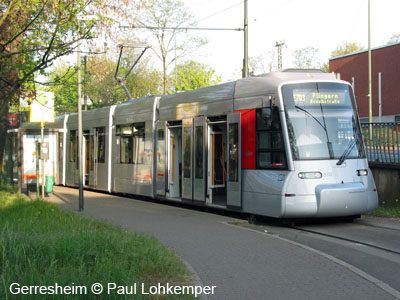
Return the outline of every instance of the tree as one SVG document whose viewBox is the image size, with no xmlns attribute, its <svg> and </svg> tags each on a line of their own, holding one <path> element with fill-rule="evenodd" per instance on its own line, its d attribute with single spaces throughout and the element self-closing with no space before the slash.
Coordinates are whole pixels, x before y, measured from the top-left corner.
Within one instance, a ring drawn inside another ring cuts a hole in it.
<svg viewBox="0 0 400 300">
<path fill-rule="evenodd" d="M 260 55 L 256 57 L 249 57 L 249 69 L 250 74 L 262 74 L 267 72 L 271 72 L 278 69 L 277 68 L 276 55 L 276 51 L 272 50 L 269 51 Z"/>
<path fill-rule="evenodd" d="M 94 56 L 87 60 L 87 94 L 92 103 L 90 107 L 95 108 L 109 105 L 118 104 L 126 100 L 126 95 L 123 89 L 114 78 L 117 63 L 108 59 L 104 56 Z M 70 67 L 66 62 L 62 62 L 54 67 L 50 75 L 50 80 L 55 83 L 48 88 L 55 94 L 55 99 L 56 113 L 61 114 L 67 112 L 73 112 L 77 110 L 77 69 L 74 67 Z M 160 93 L 160 87 L 162 83 L 161 74 L 148 66 L 148 61 L 144 60 L 136 67 L 128 77 L 125 83 L 133 98 L 135 98 Z M 121 74 L 127 72 L 131 62 L 126 62 L 119 67 Z"/>
<path fill-rule="evenodd" d="M 75 50 L 78 40 L 93 38 L 98 30 L 92 30 L 95 24 L 106 24 L 107 19 L 103 17 L 109 12 L 112 16 L 120 12 L 116 8 L 128 0 L 111 0 L 105 4 L 100 0 L 94 0 L 88 1 L 78 0 L 7 0 L 0 3 L 0 172 L 2 167 L 8 121 L 7 119 L 10 103 L 17 100 L 24 92 L 30 93 L 37 73 L 44 74 L 47 68 L 52 65 L 57 58 L 70 54 Z M 98 18 L 94 20 L 83 21 L 79 22 L 78 18 L 83 19 L 87 14 L 96 13 Z M 136 4 L 142 0 L 135 0 Z"/>
<path fill-rule="evenodd" d="M 336 47 L 335 50 L 332 51 L 331 56 L 332 57 L 336 57 L 364 50 L 364 47 L 363 47 L 356 42 L 350 42 L 346 41 Z"/>
<path fill-rule="evenodd" d="M 320 63 L 318 57 L 317 57 L 319 50 L 313 47 L 309 46 L 298 50 L 295 50 L 293 54 L 294 58 L 293 62 L 295 67 L 298 68 L 303 69 L 307 69 L 320 68 Z"/>
<path fill-rule="evenodd" d="M 167 74 L 167 70 L 170 64 L 176 60 L 182 58 L 206 43 L 206 40 L 202 38 L 194 38 L 186 31 L 175 29 L 181 27 L 194 27 L 193 17 L 188 11 L 183 2 L 179 0 L 154 0 L 153 5 L 148 7 L 138 15 L 137 20 L 140 26 L 147 28 L 154 27 L 154 29 L 149 29 L 152 35 L 155 39 L 158 46 L 156 51 L 153 47 L 153 49 L 157 57 L 161 60 L 163 67 L 163 93 L 167 94 L 167 83 L 168 79 Z M 174 49 L 176 55 L 169 59 L 169 55 Z"/>
<path fill-rule="evenodd" d="M 82 11 L 84 6 L 84 0 L 50 0 L 46 1 L 32 0 L 11 0 L 0 4 L 0 163 L 2 168 L 6 132 L 8 124 L 7 117 L 11 101 L 17 100 L 29 86 L 37 72 L 43 74 L 45 69 L 54 62 L 57 58 L 72 52 L 76 41 L 83 38 L 88 39 L 93 37 L 91 30 L 93 23 L 89 21 L 78 28 L 77 21 L 77 13 Z"/>
<path fill-rule="evenodd" d="M 114 79 L 114 76 L 117 64 L 113 61 L 104 58 L 93 58 L 88 65 L 88 94 L 95 107 L 99 107 L 107 105 L 119 104 L 127 100 L 127 96 L 121 85 Z M 148 59 L 141 59 L 139 62 L 126 79 L 125 84 L 130 93 L 133 98 L 136 98 L 160 93 L 162 82 L 161 73 L 152 68 Z M 135 55 L 129 55 L 121 60 L 121 65 L 119 71 L 120 74 L 126 74 L 138 55 L 133 53 Z"/>
<path fill-rule="evenodd" d="M 221 76 L 215 76 L 215 70 L 203 64 L 191 60 L 181 64 L 177 65 L 172 74 L 174 78 L 175 86 L 176 91 L 187 91 L 218 84 L 221 80 Z"/>
<path fill-rule="evenodd" d="M 55 83 L 49 86 L 48 90 L 54 93 L 55 107 L 55 112 L 58 114 L 69 112 L 75 112 L 77 109 L 78 92 L 77 89 L 77 67 L 71 67 L 66 63 L 62 61 L 61 63 L 55 66 L 49 76 L 49 79 Z"/>
<path fill-rule="evenodd" d="M 388 41 L 387 44 L 393 44 L 400 43 L 400 34 L 393 34 Z"/>
</svg>

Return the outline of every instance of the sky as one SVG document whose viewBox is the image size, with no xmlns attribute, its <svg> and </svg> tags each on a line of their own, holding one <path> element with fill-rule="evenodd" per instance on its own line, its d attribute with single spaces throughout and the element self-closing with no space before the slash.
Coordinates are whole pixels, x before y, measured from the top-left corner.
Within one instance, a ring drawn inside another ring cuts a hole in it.
<svg viewBox="0 0 400 300">
<path fill-rule="evenodd" d="M 319 49 L 318 56 L 321 63 L 328 62 L 331 52 L 339 45 L 346 41 L 356 42 L 367 49 L 368 43 L 368 0 L 280 0 L 248 0 L 248 11 L 249 57 L 255 57 L 265 55 L 270 51 L 277 51 L 275 45 L 277 41 L 284 41 L 285 45 L 283 49 L 283 69 L 293 67 L 293 51 L 310 46 Z M 208 41 L 207 45 L 200 48 L 192 55 L 195 60 L 208 65 L 214 69 L 218 75 L 222 75 L 223 82 L 240 78 L 243 61 L 244 44 L 243 31 L 193 31 L 193 35 L 206 37 Z M 232 28 L 243 28 L 244 16 L 244 9 L 243 0 L 183 0 L 197 22 L 197 27 Z M 393 34 L 400 34 L 400 0 L 371 0 L 371 47 L 384 46 Z"/>
</svg>

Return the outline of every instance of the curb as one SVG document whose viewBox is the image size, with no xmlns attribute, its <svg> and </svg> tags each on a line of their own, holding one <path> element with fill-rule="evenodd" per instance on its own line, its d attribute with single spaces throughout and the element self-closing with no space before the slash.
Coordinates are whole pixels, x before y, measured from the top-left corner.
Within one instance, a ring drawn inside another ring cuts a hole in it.
<svg viewBox="0 0 400 300">
<path fill-rule="evenodd" d="M 193 267 L 185 260 L 181 257 L 179 256 L 180 259 L 185 265 L 189 271 L 191 275 L 195 285 L 198 286 L 204 287 L 204 284 L 199 276 Z M 199 299 L 204 300 L 208 300 L 208 299 L 205 294 L 200 294 L 198 297 Z"/>
</svg>

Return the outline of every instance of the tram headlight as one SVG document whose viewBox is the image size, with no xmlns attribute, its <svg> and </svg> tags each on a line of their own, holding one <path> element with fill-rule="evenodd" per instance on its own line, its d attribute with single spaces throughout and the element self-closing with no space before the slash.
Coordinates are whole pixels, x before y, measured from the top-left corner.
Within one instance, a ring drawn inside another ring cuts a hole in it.
<svg viewBox="0 0 400 300">
<path fill-rule="evenodd" d="M 301 172 L 297 174 L 300 179 L 318 179 L 322 178 L 322 173 L 320 172 Z"/>
<path fill-rule="evenodd" d="M 368 170 L 366 169 L 359 169 L 361 170 L 357 170 L 357 176 L 368 176 Z"/>
</svg>

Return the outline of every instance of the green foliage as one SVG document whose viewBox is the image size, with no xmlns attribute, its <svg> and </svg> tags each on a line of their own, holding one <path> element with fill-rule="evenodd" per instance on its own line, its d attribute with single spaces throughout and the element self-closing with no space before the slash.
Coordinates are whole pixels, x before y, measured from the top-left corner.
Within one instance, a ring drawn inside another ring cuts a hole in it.
<svg viewBox="0 0 400 300">
<path fill-rule="evenodd" d="M 323 72 L 328 73 L 329 73 L 329 64 L 327 63 L 323 63 L 321 67 L 320 68 Z"/>
<path fill-rule="evenodd" d="M 400 218 L 400 206 L 396 207 L 378 207 L 376 210 L 369 213 L 367 215 L 376 217 L 395 218 Z"/>
<path fill-rule="evenodd" d="M 364 47 L 363 47 L 356 42 L 352 42 L 346 41 L 336 47 L 334 51 L 332 51 L 331 56 L 332 57 L 336 57 L 364 50 Z"/>
<path fill-rule="evenodd" d="M 121 86 L 114 78 L 114 76 L 117 64 L 113 61 L 109 60 L 104 57 L 91 57 L 87 62 L 87 94 L 92 104 L 88 108 L 94 108 L 121 103 L 127 99 L 125 92 Z M 59 63 L 50 73 L 49 79 L 54 83 L 49 89 L 55 93 L 56 112 L 59 114 L 67 112 L 72 112 L 77 110 L 78 89 L 77 84 L 77 70 L 64 63 Z M 125 83 L 133 98 L 136 98 L 159 93 L 162 80 L 160 73 L 148 67 L 148 61 L 141 61 L 128 77 Z M 125 61 L 120 67 L 119 73 L 122 75 L 126 74 L 131 63 L 130 61 Z M 82 67 L 81 79 L 83 82 L 84 74 Z M 83 96 L 84 85 L 82 81 L 82 98 Z"/>
<path fill-rule="evenodd" d="M 74 49 L 74 43 L 80 39 L 90 39 L 94 37 L 96 31 L 91 30 L 95 24 L 95 21 L 89 21 L 81 22 L 78 26 L 78 17 L 82 18 L 88 13 L 84 11 L 86 2 L 82 0 L 41 1 L 35 0 L 30 0 L 26 1 L 18 0 L 10 1 L 6 8 L 6 12 L 1 14 L 0 25 L 3 31 L 0 37 L 2 45 L 0 55 L 1 64 L 5 66 L 5 68 L 14 71 L 15 77 L 12 81 L 8 80 L 8 86 L 11 87 L 10 93 L 14 93 L 20 92 L 20 86 L 26 86 L 26 82 L 32 82 L 36 73 L 45 74 L 46 68 L 52 64 L 58 57 L 72 53 Z M 0 77 L 5 80 L 10 79 L 8 74 L 1 72 Z"/>
<path fill-rule="evenodd" d="M 304 48 L 296 50 L 293 52 L 294 59 L 293 63 L 296 68 L 305 69 L 319 69 L 321 65 L 318 58 L 318 54 L 319 50 L 316 48 L 309 46 Z"/>
<path fill-rule="evenodd" d="M 214 76 L 215 70 L 203 64 L 191 60 L 181 64 L 177 65 L 176 69 L 171 73 L 174 78 L 176 91 L 187 91 L 218 84 L 221 80 L 221 76 Z"/>
<path fill-rule="evenodd" d="M 104 287 L 110 282 L 126 286 L 143 283 L 147 285 L 160 283 L 164 284 L 168 282 L 174 285 L 190 284 L 190 278 L 184 265 L 173 251 L 167 249 L 154 239 L 142 234 L 132 234 L 122 229 L 102 222 L 84 218 L 71 213 L 65 213 L 56 205 L 41 201 L 30 201 L 2 191 L 0 195 L 0 258 L 0 298 L 5 299 L 132 299 L 129 296 L 122 296 L 115 293 L 98 295 L 90 294 L 90 285 L 94 283 L 101 283 Z M 10 294 L 9 287 L 12 282 L 30 286 L 54 286 L 56 283 L 61 286 L 87 286 L 89 292 L 85 295 L 14 295 Z M 196 299 L 190 295 L 183 296 L 169 295 L 162 299 Z M 134 299 L 154 299 L 153 295 L 143 295 L 137 294 Z"/>
<path fill-rule="evenodd" d="M 78 96 L 77 85 L 77 72 L 76 68 L 70 66 L 63 62 L 62 61 L 59 65 L 55 66 L 49 77 L 50 80 L 55 83 L 49 87 L 49 91 L 54 92 L 55 102 L 55 110 L 57 113 L 74 112 L 77 110 L 77 100 Z"/>
</svg>

